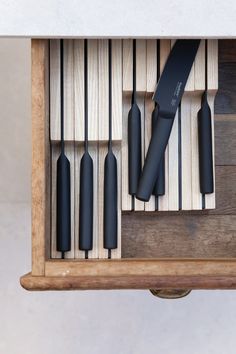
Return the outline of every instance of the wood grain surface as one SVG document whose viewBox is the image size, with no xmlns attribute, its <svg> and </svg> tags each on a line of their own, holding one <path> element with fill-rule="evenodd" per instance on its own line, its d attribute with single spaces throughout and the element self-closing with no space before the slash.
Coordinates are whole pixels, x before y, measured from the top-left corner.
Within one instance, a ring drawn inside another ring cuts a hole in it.
<svg viewBox="0 0 236 354">
<path fill-rule="evenodd" d="M 47 198 L 49 185 L 47 178 L 49 174 L 48 139 L 47 85 L 47 66 L 45 60 L 47 51 L 48 41 L 44 40 L 32 40 L 32 46 L 33 142 L 32 197 L 32 233 L 33 263 L 32 272 L 21 278 L 21 284 L 24 288 L 32 290 L 113 289 L 183 288 L 196 289 L 236 289 L 236 145 L 235 141 L 236 115 L 236 49 L 236 41 L 219 41 L 219 89 L 215 103 L 216 198 L 216 209 L 211 211 L 173 212 L 146 213 L 142 212 L 133 213 L 127 212 L 122 215 L 122 260 L 100 260 L 80 261 L 66 260 L 44 261 L 47 256 L 49 230 L 47 223 L 47 216 L 49 203 Z"/>
<path fill-rule="evenodd" d="M 36 277 L 28 274 L 20 278 L 20 280 L 22 287 L 28 290 L 39 290 L 43 291 L 52 290 L 86 290 L 91 289 L 95 290 L 120 289 L 190 289 L 236 289 L 236 276 L 191 276 L 127 276 L 113 277 L 115 276 L 105 277 L 97 276 L 85 277 L 81 276 L 71 277 L 72 276 L 64 277 L 59 276 L 57 277 L 44 277 L 40 276 Z"/>
<path fill-rule="evenodd" d="M 193 259 L 187 258 L 183 259 L 145 259 L 142 258 L 138 259 L 119 259 L 109 260 L 105 259 L 98 262 L 95 260 L 89 260 L 85 261 L 79 260 L 68 260 L 64 261 L 60 260 L 50 260 L 45 263 L 45 276 L 78 276 L 83 275 L 83 277 L 100 276 L 109 277 L 107 276 L 112 276 L 116 277 L 121 276 L 186 276 L 190 275 L 195 276 L 199 275 L 204 276 L 209 275 L 216 275 L 220 276 L 227 275 L 236 276 L 236 262 L 231 259 L 224 259 L 220 258 L 213 260 Z M 94 270 L 96 266 L 96 273 Z"/>
<path fill-rule="evenodd" d="M 169 215 L 161 216 L 153 213 L 145 217 L 145 222 L 143 222 L 144 217 L 133 217 L 133 214 L 123 215 L 122 222 L 122 256 L 126 257 L 143 258 L 141 257 L 152 258 L 174 257 L 181 258 L 205 258 L 228 257 L 236 257 L 236 232 L 235 228 L 236 222 L 236 215 L 230 215 Z"/>
<path fill-rule="evenodd" d="M 49 241 L 50 229 L 50 172 L 50 163 L 49 130 L 48 97 L 48 87 L 49 83 L 48 78 L 48 41 L 42 40 L 32 40 L 32 47 L 31 51 L 32 61 L 32 144 L 32 229 L 32 275 L 44 275 L 44 266 L 45 256 L 48 256 L 50 251 Z"/>
<path fill-rule="evenodd" d="M 236 147 L 235 139 L 236 129 L 236 115 L 215 115 L 215 122 L 216 169 L 216 209 L 207 211 L 175 212 L 161 212 L 150 215 L 135 213 L 124 213 L 122 219 L 122 256 L 125 257 L 184 257 L 236 257 L 236 220 L 234 216 L 236 213 Z M 210 247 L 205 241 L 210 238 Z M 192 239 L 193 230 L 195 235 Z"/>
<path fill-rule="evenodd" d="M 220 256 L 225 257 L 236 257 L 236 247 L 235 243 L 236 237 L 236 156 L 236 63 L 236 40 L 221 40 L 219 43 L 219 89 L 215 101 L 215 152 L 216 174 L 216 210 L 184 212 L 168 212 L 152 213 L 147 215 L 143 213 L 124 213 L 122 219 L 122 256 L 125 257 L 194 257 L 212 258 Z"/>
<path fill-rule="evenodd" d="M 218 41 L 219 45 L 219 63 L 228 62 L 236 62 L 236 40 L 224 39 L 226 40 L 220 40 Z"/>
</svg>

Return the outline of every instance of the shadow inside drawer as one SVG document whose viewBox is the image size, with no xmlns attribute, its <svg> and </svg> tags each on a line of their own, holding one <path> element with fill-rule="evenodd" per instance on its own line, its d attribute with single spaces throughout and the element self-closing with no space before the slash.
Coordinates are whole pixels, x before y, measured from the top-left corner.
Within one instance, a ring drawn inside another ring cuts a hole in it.
<svg viewBox="0 0 236 354">
<path fill-rule="evenodd" d="M 236 257 L 236 145 L 235 141 L 236 129 L 236 115 L 215 115 L 215 133 L 216 183 L 216 209 L 203 211 L 153 212 L 147 212 L 123 213 L 122 220 L 122 257 L 126 258 L 164 258 L 168 257 L 179 258 L 218 258 L 225 257 L 227 258 Z"/>
</svg>

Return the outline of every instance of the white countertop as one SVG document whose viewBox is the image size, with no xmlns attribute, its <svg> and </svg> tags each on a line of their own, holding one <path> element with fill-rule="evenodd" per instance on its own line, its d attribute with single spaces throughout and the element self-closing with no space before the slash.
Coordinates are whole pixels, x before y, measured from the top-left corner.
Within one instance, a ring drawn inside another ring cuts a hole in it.
<svg viewBox="0 0 236 354">
<path fill-rule="evenodd" d="M 136 37 L 185 38 L 189 37 L 228 38 L 236 38 L 236 0 L 151 0 L 86 0 L 18 0 L 0 0 L 0 36 L 28 37 Z"/>
</svg>

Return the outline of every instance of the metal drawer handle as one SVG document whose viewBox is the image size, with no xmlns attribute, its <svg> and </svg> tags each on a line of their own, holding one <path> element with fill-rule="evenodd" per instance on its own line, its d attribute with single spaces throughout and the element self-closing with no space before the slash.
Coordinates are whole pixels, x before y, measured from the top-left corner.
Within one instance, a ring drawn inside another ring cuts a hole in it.
<svg viewBox="0 0 236 354">
<path fill-rule="evenodd" d="M 154 296 L 165 299 L 178 299 L 187 296 L 191 291 L 192 290 L 186 289 L 150 289 L 150 291 Z"/>
</svg>

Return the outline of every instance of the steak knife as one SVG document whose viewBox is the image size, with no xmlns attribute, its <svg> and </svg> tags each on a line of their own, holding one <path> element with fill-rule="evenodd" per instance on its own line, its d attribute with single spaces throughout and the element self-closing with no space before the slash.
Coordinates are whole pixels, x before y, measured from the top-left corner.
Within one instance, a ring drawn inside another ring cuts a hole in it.
<svg viewBox="0 0 236 354">
<path fill-rule="evenodd" d="M 156 181 L 159 175 L 160 165 L 163 156 L 168 142 L 174 120 L 175 115 L 184 92 L 185 86 L 193 64 L 201 40 L 177 40 L 171 51 L 161 76 L 158 82 L 153 98 L 158 106 L 158 117 L 155 124 L 148 150 L 145 160 L 143 170 L 140 178 L 136 197 L 143 201 L 149 201 L 151 195 Z"/>
</svg>

